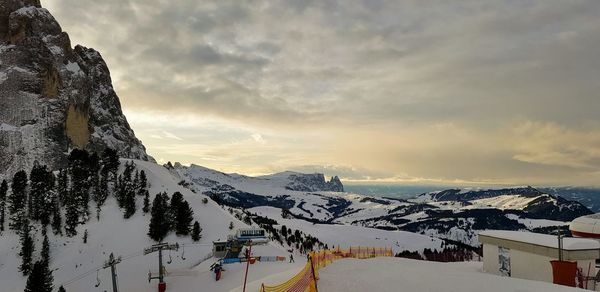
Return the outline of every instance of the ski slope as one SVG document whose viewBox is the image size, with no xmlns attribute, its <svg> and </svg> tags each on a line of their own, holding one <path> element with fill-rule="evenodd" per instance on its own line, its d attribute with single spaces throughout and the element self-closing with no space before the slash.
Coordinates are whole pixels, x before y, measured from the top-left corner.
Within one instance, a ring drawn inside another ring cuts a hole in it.
<svg viewBox="0 0 600 292">
<path fill-rule="evenodd" d="M 123 257 L 123 261 L 117 265 L 118 280 L 120 291 L 136 292 L 149 291 L 156 291 L 157 281 L 148 282 L 148 271 L 158 272 L 158 257 L 156 253 L 144 256 L 143 249 L 155 243 L 147 235 L 150 214 L 144 215 L 141 210 L 142 199 L 138 197 L 136 213 L 129 219 L 123 219 L 123 213 L 117 206 L 115 199 L 111 196 L 103 206 L 100 221 L 95 218 L 95 206 L 91 206 L 93 216 L 87 224 L 78 226 L 78 235 L 72 238 L 61 236 L 56 237 L 49 231 L 51 263 L 56 288 L 63 284 L 67 291 L 111 291 L 112 287 L 109 268 L 98 270 L 111 253 Z M 198 221 L 203 229 L 201 241 L 194 243 L 189 237 L 179 237 L 172 233 L 164 241 L 184 245 L 178 252 L 164 252 L 165 263 L 171 258 L 172 262 L 166 265 L 167 272 L 174 276 L 166 276 L 168 291 L 204 291 L 211 292 L 228 291 L 242 285 L 243 278 L 242 265 L 229 265 L 223 275 L 223 281 L 215 282 L 213 273 L 208 270 L 214 259 L 210 259 L 201 263 L 212 251 L 212 241 L 226 238 L 230 231 L 228 227 L 230 222 L 234 222 L 235 228 L 246 226 L 211 200 L 207 204 L 201 203 L 205 195 L 196 194 L 178 185 L 179 180 L 164 167 L 151 162 L 134 160 L 138 169 L 146 172 L 150 186 L 149 190 L 152 196 L 159 192 L 165 191 L 170 195 L 176 191 L 181 192 L 194 210 L 194 219 Z M 25 286 L 26 280 L 17 269 L 22 260 L 18 255 L 20 248 L 18 235 L 11 231 L 6 231 L 0 238 L 0 280 L 2 292 L 22 292 Z M 252 266 L 252 272 L 248 275 L 251 282 L 271 274 L 303 265 L 278 262 L 276 263 L 258 263 Z M 283 248 L 271 245 L 255 247 L 254 255 L 289 256 Z M 40 227 L 36 223 L 35 248 L 34 258 L 38 257 L 41 248 L 42 238 Z M 82 238 L 85 229 L 89 230 L 88 241 L 85 245 Z M 97 275 L 100 283 L 97 288 Z M 122 165 L 129 160 L 122 160 Z M 185 252 L 182 259 L 183 248 Z"/>
<path fill-rule="evenodd" d="M 281 210 L 273 207 L 255 207 L 247 210 L 250 212 L 276 220 L 281 225 L 287 226 L 288 228 L 297 229 L 316 237 L 331 247 L 340 245 L 343 249 L 351 246 L 392 247 L 395 253 L 405 250 L 412 251 L 421 251 L 426 248 L 433 249 L 441 249 L 443 240 L 419 234 L 402 231 L 391 231 L 352 225 L 324 224 L 314 224 L 303 220 L 295 219 L 285 219 L 281 217 Z"/>
</svg>

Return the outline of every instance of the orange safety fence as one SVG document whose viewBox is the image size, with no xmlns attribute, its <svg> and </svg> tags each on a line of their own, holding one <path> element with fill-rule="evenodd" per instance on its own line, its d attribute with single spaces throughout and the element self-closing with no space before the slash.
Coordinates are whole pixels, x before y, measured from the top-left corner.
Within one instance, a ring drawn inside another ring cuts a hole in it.
<svg viewBox="0 0 600 292">
<path fill-rule="evenodd" d="M 328 265 L 337 259 L 348 258 L 355 258 L 362 259 L 385 256 L 393 257 L 393 252 L 391 248 L 384 248 L 362 247 L 351 247 L 348 249 L 342 249 L 338 248 L 331 250 L 314 251 L 309 253 L 309 260 L 301 271 L 289 280 L 281 284 L 274 286 L 266 286 L 262 284 L 260 292 L 317 292 L 317 287 L 318 273 L 319 269 Z"/>
</svg>

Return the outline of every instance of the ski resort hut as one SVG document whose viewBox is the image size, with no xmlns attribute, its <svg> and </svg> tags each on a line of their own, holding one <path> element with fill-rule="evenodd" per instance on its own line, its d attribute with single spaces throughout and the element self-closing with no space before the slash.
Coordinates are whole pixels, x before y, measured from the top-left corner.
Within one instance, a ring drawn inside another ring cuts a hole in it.
<svg viewBox="0 0 600 292">
<path fill-rule="evenodd" d="M 485 272 L 503 276 L 548 282 L 554 282 L 552 262 L 559 260 L 559 242 L 557 236 L 527 232 L 492 230 L 479 233 L 479 240 L 483 245 L 483 267 Z M 582 287 L 592 290 L 596 286 L 593 278 L 597 272 L 595 265 L 596 259 L 600 258 L 600 242 L 594 240 L 581 238 L 563 238 L 561 252 L 563 261 L 568 261 L 576 264 L 581 280 L 584 276 L 591 280 L 584 280 Z"/>
<path fill-rule="evenodd" d="M 243 247 L 249 244 L 256 245 L 266 244 L 269 240 L 264 229 L 260 228 L 242 228 L 237 230 L 234 234 L 229 235 L 227 241 L 213 241 L 213 255 L 218 258 L 237 258 Z"/>
</svg>

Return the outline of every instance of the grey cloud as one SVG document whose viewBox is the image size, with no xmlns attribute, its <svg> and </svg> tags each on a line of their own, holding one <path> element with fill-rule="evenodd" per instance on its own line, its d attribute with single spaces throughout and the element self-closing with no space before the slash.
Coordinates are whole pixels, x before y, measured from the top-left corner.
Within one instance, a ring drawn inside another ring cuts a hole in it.
<svg viewBox="0 0 600 292">
<path fill-rule="evenodd" d="M 495 136 L 512 138 L 502 130 L 515 119 L 553 123 L 577 133 L 576 139 L 598 131 L 600 106 L 600 59 L 597 54 L 600 43 L 600 2 L 595 0 L 481 1 L 237 1 L 77 0 L 49 0 L 44 2 L 76 43 L 94 47 L 102 53 L 109 65 L 124 107 L 156 111 L 171 115 L 180 113 L 214 116 L 256 126 L 330 135 L 359 129 L 377 132 L 378 136 L 394 135 L 404 128 L 449 123 L 468 129 L 474 140 Z M 555 156 L 536 155 L 535 148 L 499 141 L 515 148 L 474 149 L 471 156 L 456 155 L 460 149 L 447 150 L 431 149 L 432 155 L 415 156 L 415 162 L 400 156 L 413 154 L 389 149 L 385 153 L 394 164 L 404 159 L 412 163 L 410 173 L 422 177 L 427 172 L 436 177 L 474 177 L 481 173 L 494 178 L 505 177 L 515 172 L 557 178 L 567 171 L 579 176 L 584 170 L 572 168 L 585 157 L 585 165 L 596 165 L 597 157 L 586 151 L 563 154 L 573 141 L 544 147 L 548 153 L 560 153 Z M 477 157 L 481 160 L 459 174 L 451 167 L 459 158 Z M 403 168 L 387 166 L 386 174 Z M 488 164 L 499 166 L 490 171 Z M 417 158 L 430 164 L 418 163 Z"/>
</svg>

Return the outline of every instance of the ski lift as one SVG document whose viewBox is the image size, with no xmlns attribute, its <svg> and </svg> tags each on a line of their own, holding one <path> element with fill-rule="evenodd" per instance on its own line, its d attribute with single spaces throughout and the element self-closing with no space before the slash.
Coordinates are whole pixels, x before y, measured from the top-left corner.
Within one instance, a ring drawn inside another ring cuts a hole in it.
<svg viewBox="0 0 600 292">
<path fill-rule="evenodd" d="M 182 245 L 182 254 L 181 256 L 182 260 L 186 260 L 185 255 L 184 257 L 185 253 L 185 245 Z"/>
<path fill-rule="evenodd" d="M 99 271 L 98 269 L 97 272 L 97 280 L 96 278 L 97 282 L 95 285 L 96 288 L 100 286 Z"/>
<path fill-rule="evenodd" d="M 167 264 L 171 264 L 172 263 L 171 250 L 169 250 L 169 261 L 168 259 Z"/>
</svg>

